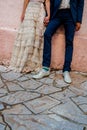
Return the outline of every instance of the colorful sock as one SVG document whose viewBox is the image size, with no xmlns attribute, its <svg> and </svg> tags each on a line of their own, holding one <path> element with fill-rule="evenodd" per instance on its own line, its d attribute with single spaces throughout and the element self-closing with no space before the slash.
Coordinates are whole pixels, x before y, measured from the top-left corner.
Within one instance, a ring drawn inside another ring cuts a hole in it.
<svg viewBox="0 0 87 130">
<path fill-rule="evenodd" d="M 45 71 L 49 71 L 49 67 L 42 66 L 44 67 L 43 68 Z"/>
</svg>

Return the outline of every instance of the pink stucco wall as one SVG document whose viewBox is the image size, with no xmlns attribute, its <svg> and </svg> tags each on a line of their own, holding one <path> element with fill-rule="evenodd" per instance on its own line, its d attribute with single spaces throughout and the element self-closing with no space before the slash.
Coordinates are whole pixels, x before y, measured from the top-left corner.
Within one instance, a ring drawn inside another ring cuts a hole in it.
<svg viewBox="0 0 87 130">
<path fill-rule="evenodd" d="M 23 2 L 23 0 L 13 0 L 15 1 L 9 0 L 4 0 L 6 1 L 0 0 L 0 64 L 7 64 L 7 63 L 10 59 L 14 42 L 15 37 L 17 32 L 18 27 L 20 23 L 20 18 Z M 76 32 L 74 40 L 74 50 L 72 64 L 72 70 L 82 71 L 83 72 L 87 72 L 87 1 L 85 0 L 85 4 L 83 20 L 82 26 L 79 32 Z M 52 42 L 52 60 L 51 65 L 57 68 L 61 69 L 63 67 L 64 57 L 64 39 L 63 28 L 60 28 L 54 36 Z"/>
<path fill-rule="evenodd" d="M 11 55 L 14 42 L 15 37 L 17 32 L 18 27 L 20 23 L 20 18 L 23 2 L 23 0 L 0 0 L 0 64 L 7 64 L 7 63 L 10 59 Z"/>
</svg>

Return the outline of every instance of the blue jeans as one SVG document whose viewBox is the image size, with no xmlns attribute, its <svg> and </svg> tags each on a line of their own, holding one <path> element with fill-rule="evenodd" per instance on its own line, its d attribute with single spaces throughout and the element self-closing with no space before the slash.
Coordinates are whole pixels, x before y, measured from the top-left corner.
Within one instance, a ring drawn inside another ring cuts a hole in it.
<svg viewBox="0 0 87 130">
<path fill-rule="evenodd" d="M 63 9 L 59 10 L 55 18 L 53 20 L 52 18 L 48 25 L 44 34 L 44 42 L 43 57 L 43 61 L 42 65 L 48 67 L 50 67 L 51 57 L 51 40 L 53 35 L 61 24 L 65 25 L 64 26 L 65 32 L 65 40 L 66 44 L 65 47 L 65 60 L 64 62 L 63 71 L 69 71 L 72 69 L 70 68 L 71 64 L 73 51 L 73 41 L 75 29 L 75 24 L 74 24 L 70 9 Z"/>
</svg>

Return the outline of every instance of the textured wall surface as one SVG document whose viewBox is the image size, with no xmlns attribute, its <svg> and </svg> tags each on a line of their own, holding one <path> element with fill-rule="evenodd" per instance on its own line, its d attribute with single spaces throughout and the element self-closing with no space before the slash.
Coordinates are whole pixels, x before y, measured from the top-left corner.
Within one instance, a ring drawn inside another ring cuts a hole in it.
<svg viewBox="0 0 87 130">
<path fill-rule="evenodd" d="M 14 42 L 15 37 L 17 32 L 18 27 L 20 23 L 20 17 L 23 4 L 23 0 L 0 0 L 0 63 L 2 63 L 7 64 L 7 63 L 9 60 L 11 55 Z"/>
<path fill-rule="evenodd" d="M 14 42 L 15 37 L 17 32 L 18 27 L 20 23 L 20 18 L 23 2 L 23 0 L 13 0 L 15 1 L 9 0 L 4 0 L 6 1 L 0 0 L 0 64 L 2 63 L 7 64 L 7 63 L 10 59 Z M 84 11 L 83 22 L 81 28 L 79 32 L 76 32 L 74 40 L 74 50 L 72 64 L 72 70 L 82 71 L 83 72 L 87 72 L 87 1 L 85 0 L 85 6 Z M 65 47 L 64 38 L 64 31 L 62 27 L 57 31 L 52 40 L 52 59 L 51 66 L 61 69 L 63 67 L 64 57 L 64 45 Z"/>
</svg>

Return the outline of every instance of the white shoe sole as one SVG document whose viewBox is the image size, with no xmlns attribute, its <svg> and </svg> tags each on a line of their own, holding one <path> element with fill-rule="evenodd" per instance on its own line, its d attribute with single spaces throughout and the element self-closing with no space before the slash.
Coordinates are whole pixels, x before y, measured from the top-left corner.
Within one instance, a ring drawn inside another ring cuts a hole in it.
<svg viewBox="0 0 87 130">
<path fill-rule="evenodd" d="M 44 75 L 40 77 L 36 77 L 36 75 L 33 75 L 32 78 L 35 79 L 39 79 L 44 78 L 49 76 L 49 74 L 45 75 Z"/>
</svg>

